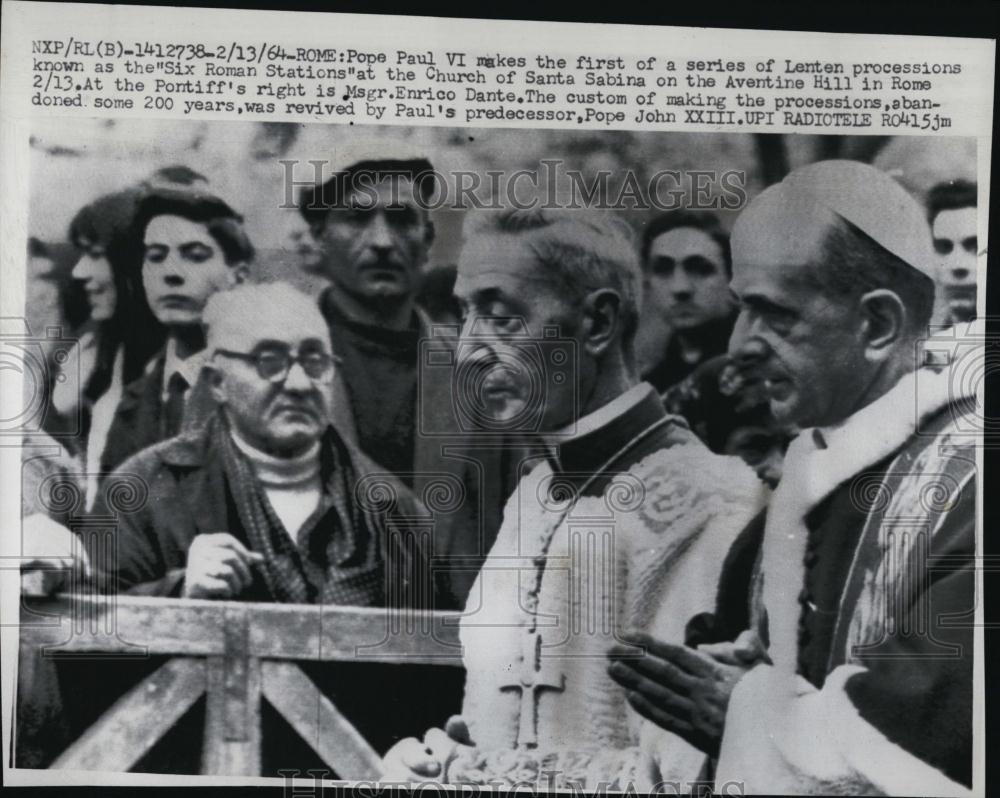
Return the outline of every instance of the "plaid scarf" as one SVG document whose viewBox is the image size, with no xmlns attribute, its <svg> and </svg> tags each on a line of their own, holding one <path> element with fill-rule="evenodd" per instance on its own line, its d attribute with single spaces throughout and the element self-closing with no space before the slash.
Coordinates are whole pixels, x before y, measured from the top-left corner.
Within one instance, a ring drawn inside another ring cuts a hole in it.
<svg viewBox="0 0 1000 798">
<path fill-rule="evenodd" d="M 321 443 L 320 455 L 323 484 L 320 505 L 306 522 L 296 543 L 282 525 L 254 471 L 252 464 L 234 443 L 225 419 L 213 432 L 213 444 L 221 454 L 229 490 L 251 549 L 265 555 L 261 570 L 267 588 L 274 600 L 285 603 L 379 606 L 384 604 L 386 580 L 391 578 L 386 562 L 382 520 L 360 510 L 352 495 L 356 479 L 350 456 L 330 430 Z"/>
</svg>

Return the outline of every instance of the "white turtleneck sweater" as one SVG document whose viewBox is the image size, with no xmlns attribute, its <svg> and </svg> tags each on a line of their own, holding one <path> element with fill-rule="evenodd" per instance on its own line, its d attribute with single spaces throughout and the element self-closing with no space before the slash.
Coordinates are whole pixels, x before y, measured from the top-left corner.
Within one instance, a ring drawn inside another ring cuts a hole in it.
<svg viewBox="0 0 1000 798">
<path fill-rule="evenodd" d="M 319 440 L 302 455 L 292 458 L 279 458 L 265 453 L 248 442 L 233 430 L 232 435 L 237 447 L 250 461 L 271 505 L 288 534 L 296 541 L 303 525 L 319 504 L 322 490 L 320 471 L 320 445 Z"/>
</svg>

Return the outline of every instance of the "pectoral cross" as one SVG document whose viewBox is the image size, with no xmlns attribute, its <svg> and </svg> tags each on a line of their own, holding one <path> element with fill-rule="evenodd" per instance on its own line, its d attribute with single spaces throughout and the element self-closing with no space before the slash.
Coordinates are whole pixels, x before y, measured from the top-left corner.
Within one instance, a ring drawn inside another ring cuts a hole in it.
<svg viewBox="0 0 1000 798">
<path fill-rule="evenodd" d="M 551 658 L 545 659 L 541 656 L 542 637 L 537 631 L 526 634 L 522 656 L 521 669 L 518 680 L 500 684 L 500 690 L 520 690 L 519 728 L 515 748 L 537 748 L 538 690 L 545 689 L 560 691 L 564 690 L 564 676 Z"/>
</svg>

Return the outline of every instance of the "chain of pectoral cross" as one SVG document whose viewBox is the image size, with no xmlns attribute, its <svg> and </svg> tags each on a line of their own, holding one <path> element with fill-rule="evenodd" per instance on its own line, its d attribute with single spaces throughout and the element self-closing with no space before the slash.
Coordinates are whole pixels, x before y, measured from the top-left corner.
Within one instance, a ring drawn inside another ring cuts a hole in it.
<svg viewBox="0 0 1000 798">
<path fill-rule="evenodd" d="M 539 599 L 548 553 L 557 530 L 571 511 L 578 500 L 594 482 L 639 443 L 659 428 L 675 420 L 670 416 L 665 416 L 649 426 L 632 438 L 593 472 L 569 498 L 566 505 L 546 527 L 540 538 L 540 546 L 532 561 L 535 568 L 534 579 L 532 586 L 525 596 L 527 609 L 530 614 L 529 633 L 534 633 L 537 629 Z"/>
<path fill-rule="evenodd" d="M 566 505 L 546 527 L 541 537 L 539 550 L 533 558 L 535 577 L 531 590 L 525 596 L 526 601 L 525 608 L 531 613 L 521 654 L 521 673 L 515 680 L 501 683 L 500 690 L 518 690 L 520 694 L 519 727 L 515 748 L 537 748 L 537 709 L 538 691 L 545 688 L 561 692 L 564 688 L 564 675 L 551 659 L 542 656 L 542 637 L 537 629 L 539 600 L 548 552 L 557 530 L 578 500 L 592 484 L 635 446 L 656 430 L 673 419 L 668 416 L 657 421 L 635 436 L 590 475 L 570 497 Z"/>
</svg>

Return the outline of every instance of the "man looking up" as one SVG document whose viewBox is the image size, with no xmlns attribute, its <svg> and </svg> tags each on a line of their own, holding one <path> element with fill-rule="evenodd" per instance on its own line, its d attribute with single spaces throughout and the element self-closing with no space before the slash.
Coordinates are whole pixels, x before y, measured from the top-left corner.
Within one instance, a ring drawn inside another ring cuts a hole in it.
<svg viewBox="0 0 1000 798">
<path fill-rule="evenodd" d="M 637 325 L 640 269 L 628 227 L 614 219 L 538 210 L 470 214 L 455 289 L 464 316 L 457 371 L 471 376 L 456 383 L 476 389 L 459 398 L 469 413 L 490 427 L 537 435 L 548 449 L 548 459 L 524 475 L 505 508 L 503 526 L 469 596 L 461 632 L 467 673 L 462 716 L 423 739 L 403 741 L 386 756 L 384 778 L 487 784 L 522 756 L 517 773 L 543 780 L 541 762 L 557 774 L 553 788 L 603 777 L 620 789 L 637 778 L 641 724 L 603 668 L 604 650 L 625 627 L 634 625 L 682 643 L 690 614 L 712 606 L 720 560 L 739 530 L 756 512 L 765 491 L 740 460 L 712 455 L 678 418 L 667 416 L 655 391 L 636 377 L 632 345 Z M 696 778 L 703 756 L 678 738 L 647 738 L 664 778 Z M 474 743 L 474 753 L 455 746 Z"/>
<path fill-rule="evenodd" d="M 641 248 L 645 287 L 643 314 L 660 314 L 672 330 L 666 349 L 658 360 L 647 369 L 643 377 L 662 393 L 693 372 L 698 365 L 726 351 L 735 316 L 728 280 L 732 277 L 728 238 L 713 215 L 704 212 L 672 211 L 656 218 L 644 228 Z"/>
<path fill-rule="evenodd" d="M 198 377 L 204 345 L 201 317 L 204 304 L 216 292 L 242 282 L 255 252 L 244 231 L 241 217 L 220 199 L 209 194 L 163 187 L 152 191 L 139 202 L 134 231 L 143 241 L 142 282 L 150 309 L 167 330 L 167 339 L 161 354 L 152 361 L 145 374 L 127 386 L 117 408 L 101 460 L 102 470 L 108 472 L 145 447 L 179 433 L 188 396 Z"/>
<path fill-rule="evenodd" d="M 758 196 L 739 217 L 733 231 L 734 290 L 742 305 L 731 348 L 763 377 L 774 417 L 802 429 L 786 454 L 783 476 L 770 505 L 731 550 L 720 584 L 718 615 L 723 643 L 698 651 L 642 636 L 630 638 L 649 649 L 645 658 L 612 664 L 612 676 L 631 691 L 628 699 L 642 714 L 717 756 L 716 786 L 739 780 L 747 793 L 965 794 L 972 785 L 973 610 L 975 606 L 976 478 L 974 398 L 947 372 L 922 368 L 921 342 L 933 311 L 935 271 L 925 217 L 916 202 L 887 175 L 856 161 L 827 161 L 800 168 Z"/>
</svg>

